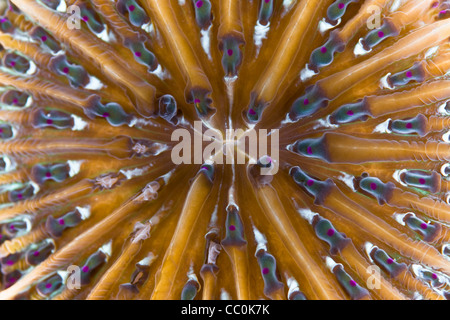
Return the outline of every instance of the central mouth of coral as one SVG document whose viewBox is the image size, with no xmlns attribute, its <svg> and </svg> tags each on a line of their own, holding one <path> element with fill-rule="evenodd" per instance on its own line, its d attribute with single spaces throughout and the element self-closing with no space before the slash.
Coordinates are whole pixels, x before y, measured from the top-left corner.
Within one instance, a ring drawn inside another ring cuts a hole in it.
<svg viewBox="0 0 450 320">
<path fill-rule="evenodd" d="M 188 130 L 184 128 L 178 128 L 173 131 L 171 137 L 171 142 L 179 142 L 171 149 L 171 158 L 174 164 L 202 164 L 206 162 L 217 164 L 255 164 L 259 163 L 259 159 L 264 160 L 259 164 L 264 164 L 264 166 L 274 166 L 278 164 L 279 160 L 279 134 L 278 129 L 267 130 L 250 128 L 246 129 L 226 129 L 224 133 L 214 128 L 204 126 L 202 121 L 194 121 L 193 130 Z"/>
</svg>

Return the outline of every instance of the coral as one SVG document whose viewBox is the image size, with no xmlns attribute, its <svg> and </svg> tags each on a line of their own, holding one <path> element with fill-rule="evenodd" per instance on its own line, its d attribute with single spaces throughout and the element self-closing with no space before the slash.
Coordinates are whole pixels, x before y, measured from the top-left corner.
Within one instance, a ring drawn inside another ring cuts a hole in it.
<svg viewBox="0 0 450 320">
<path fill-rule="evenodd" d="M 450 46 L 450 4 L 443 0 L 117 0 L 1 0 L 0 35 L 0 229 L 1 299 L 448 299 L 450 279 L 450 140 L 448 132 L 450 111 Z M 270 148 L 262 148 L 263 142 L 270 142 Z"/>
</svg>

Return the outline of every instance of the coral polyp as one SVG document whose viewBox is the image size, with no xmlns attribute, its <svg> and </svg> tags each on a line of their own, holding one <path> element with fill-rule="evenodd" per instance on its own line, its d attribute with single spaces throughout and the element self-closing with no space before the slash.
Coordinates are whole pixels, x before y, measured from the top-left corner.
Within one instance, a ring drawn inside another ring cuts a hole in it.
<svg viewBox="0 0 450 320">
<path fill-rule="evenodd" d="M 0 35 L 0 229 L 1 299 L 208 299 L 288 299 L 292 300 L 337 299 L 448 299 L 450 295 L 450 139 L 449 135 L 450 113 L 450 1 L 440 0 L 56 0 L 1 0 Z"/>
</svg>

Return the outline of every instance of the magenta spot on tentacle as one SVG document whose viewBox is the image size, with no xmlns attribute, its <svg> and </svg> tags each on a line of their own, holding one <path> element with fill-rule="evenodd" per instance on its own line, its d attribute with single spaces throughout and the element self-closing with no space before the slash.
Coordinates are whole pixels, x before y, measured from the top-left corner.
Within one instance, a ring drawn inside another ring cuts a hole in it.
<svg viewBox="0 0 450 320">
<path fill-rule="evenodd" d="M 9 260 L 5 263 L 10 266 L 14 264 L 14 261 L 10 260 Z"/>
<path fill-rule="evenodd" d="M 386 260 L 387 264 L 391 264 L 395 261 L 391 258 L 389 258 Z"/>
<path fill-rule="evenodd" d="M 420 226 L 420 228 L 424 230 L 428 228 L 426 227 L 429 226 L 425 223 L 422 223 Z"/>
<path fill-rule="evenodd" d="M 412 72 L 411 71 L 407 71 L 406 73 L 406 77 L 409 78 L 413 77 L 412 76 Z"/>
<path fill-rule="evenodd" d="M 69 73 L 69 68 L 68 67 L 64 67 L 63 69 L 63 73 L 67 73 L 65 74 Z"/>
<path fill-rule="evenodd" d="M 141 55 L 141 52 L 137 51 L 136 53 L 135 51 L 135 56 L 140 57 L 141 57 L 142 53 Z"/>
<path fill-rule="evenodd" d="M 83 16 L 82 19 L 83 21 L 87 22 L 89 19 L 89 17 L 87 16 Z"/>
<path fill-rule="evenodd" d="M 38 256 L 39 255 L 39 251 L 35 251 L 34 253 L 33 251 L 33 256 Z"/>
<path fill-rule="evenodd" d="M 196 2 L 196 6 L 197 8 L 201 8 L 203 5 L 203 1 L 200 0 Z"/>
<path fill-rule="evenodd" d="M 196 99 L 195 98 L 194 103 L 198 104 L 196 103 L 200 103 L 200 99 Z"/>
<path fill-rule="evenodd" d="M 133 12 L 135 10 L 135 6 L 134 5 L 130 5 L 128 8 L 130 12 Z"/>
<path fill-rule="evenodd" d="M 65 223 L 64 219 L 59 219 L 58 222 L 60 225 L 64 225 Z"/>
<path fill-rule="evenodd" d="M 338 6 L 339 9 L 343 9 L 345 5 L 343 4 L 345 3 L 339 3 Z"/>
<path fill-rule="evenodd" d="M 16 63 L 13 61 L 11 61 L 10 64 L 11 67 L 14 67 Z"/>
<path fill-rule="evenodd" d="M 22 199 L 23 197 L 23 195 L 21 194 L 19 194 L 17 195 L 18 199 Z"/>
<path fill-rule="evenodd" d="M 48 119 L 47 118 L 46 123 L 50 125 L 53 124 L 53 120 L 52 119 Z"/>
<path fill-rule="evenodd" d="M 379 31 L 378 34 L 379 38 L 380 38 L 384 37 L 384 32 L 383 31 Z"/>
<path fill-rule="evenodd" d="M 354 113 L 352 110 L 348 110 L 347 113 L 347 115 L 351 116 L 355 114 Z"/>
<path fill-rule="evenodd" d="M 13 99 L 12 103 L 14 104 L 18 104 L 18 99 Z"/>
<path fill-rule="evenodd" d="M 251 115 L 255 115 L 256 113 L 253 109 L 249 109 L 249 114 Z"/>
<path fill-rule="evenodd" d="M 237 228 L 233 225 L 230 225 L 229 228 L 230 231 L 235 231 L 236 229 Z"/>
<path fill-rule="evenodd" d="M 437 275 L 434 273 L 433 272 L 432 277 L 433 279 L 437 279 Z"/>
<path fill-rule="evenodd" d="M 404 126 L 406 126 L 406 128 L 411 129 L 412 127 L 412 123 L 408 123 Z"/>
<path fill-rule="evenodd" d="M 227 52 L 228 56 L 232 56 L 233 54 L 233 50 L 232 49 L 228 49 Z"/>
<path fill-rule="evenodd" d="M 309 104 L 309 100 L 308 99 L 304 99 L 303 103 L 305 104 L 303 105 L 308 105 Z"/>
<path fill-rule="evenodd" d="M 110 116 L 111 115 L 107 112 L 106 112 L 102 114 L 102 117 L 106 118 Z"/>
<path fill-rule="evenodd" d="M 48 283 L 44 286 L 48 289 L 50 289 L 52 286 L 52 284 L 50 283 Z"/>
<path fill-rule="evenodd" d="M 271 1 L 269 0 L 265 0 L 265 3 L 269 3 Z"/>
<path fill-rule="evenodd" d="M 308 187 L 309 186 L 312 186 L 314 183 L 315 182 L 311 179 L 310 178 L 307 182 Z"/>
<path fill-rule="evenodd" d="M 88 266 L 84 266 L 82 269 L 82 271 L 86 273 L 87 272 L 89 271 L 89 267 Z"/>
<path fill-rule="evenodd" d="M 350 286 L 355 287 L 357 285 L 355 281 L 354 280 L 350 280 L 349 282 Z"/>
<path fill-rule="evenodd" d="M 49 172 L 46 172 L 45 176 L 48 178 L 52 176 L 53 175 Z"/>
<path fill-rule="evenodd" d="M 265 276 L 265 274 L 269 273 L 269 268 L 266 267 L 262 269 L 262 272 Z"/>
<path fill-rule="evenodd" d="M 327 235 L 331 237 L 332 236 L 334 235 L 335 231 L 334 230 L 330 228 L 330 229 L 327 230 Z"/>
<path fill-rule="evenodd" d="M 14 283 L 18 280 L 15 278 L 10 278 L 9 281 L 10 283 Z"/>
<path fill-rule="evenodd" d="M 426 182 L 424 178 L 420 178 L 419 181 L 419 183 L 423 185 L 423 184 L 427 183 Z"/>
<path fill-rule="evenodd" d="M 377 187 L 376 183 L 370 183 L 370 187 L 372 190 L 376 190 L 377 188 Z"/>
<path fill-rule="evenodd" d="M 7 21 L 7 19 L 6 18 L 2 18 L 0 21 L 0 23 L 3 23 Z"/>
<path fill-rule="evenodd" d="M 307 152 L 308 154 L 312 154 L 312 149 L 309 145 L 309 147 L 307 147 Z"/>
<path fill-rule="evenodd" d="M 47 37 L 46 36 L 42 36 L 41 39 L 44 43 L 47 39 Z"/>
<path fill-rule="evenodd" d="M 11 225 L 10 228 L 10 230 L 15 230 L 15 226 L 13 225 Z"/>
<path fill-rule="evenodd" d="M 327 52 L 327 48 L 325 47 L 323 47 L 320 49 L 321 53 L 325 54 Z"/>
<path fill-rule="evenodd" d="M 3 133 L 3 129 L 0 128 L 0 133 Z"/>
</svg>

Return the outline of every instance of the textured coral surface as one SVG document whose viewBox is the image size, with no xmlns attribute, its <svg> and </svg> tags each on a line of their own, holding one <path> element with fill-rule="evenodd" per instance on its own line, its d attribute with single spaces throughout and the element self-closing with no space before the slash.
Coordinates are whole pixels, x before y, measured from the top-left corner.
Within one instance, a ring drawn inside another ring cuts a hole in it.
<svg viewBox="0 0 450 320">
<path fill-rule="evenodd" d="M 1 1 L 0 34 L 0 226 L 1 299 L 448 299 L 450 277 L 450 164 L 450 83 L 446 76 L 450 66 L 450 4 L 443 0 L 23 0 Z M 209 142 L 198 144 L 194 137 L 182 153 L 184 164 L 173 160 L 179 145 L 173 134 L 178 131 L 197 138 L 207 131 L 225 136 L 214 158 L 201 157 Z M 252 153 L 226 134 L 229 129 L 251 144 L 251 131 L 278 147 Z M 244 157 L 245 164 L 220 163 L 234 151 Z"/>
</svg>

